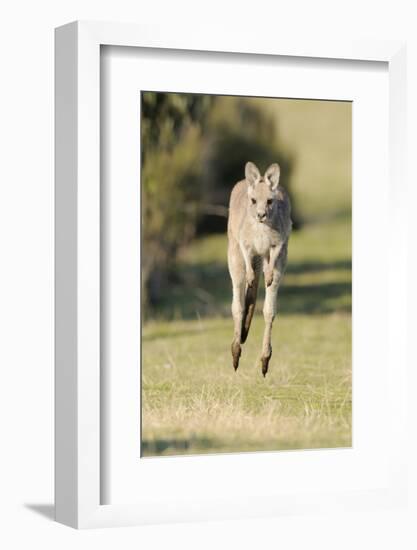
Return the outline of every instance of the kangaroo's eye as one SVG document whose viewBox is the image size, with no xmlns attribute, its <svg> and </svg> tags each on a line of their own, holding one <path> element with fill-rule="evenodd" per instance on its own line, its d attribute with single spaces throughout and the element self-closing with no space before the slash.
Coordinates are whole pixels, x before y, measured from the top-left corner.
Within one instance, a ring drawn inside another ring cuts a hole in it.
<svg viewBox="0 0 417 550">
<path fill-rule="evenodd" d="M 256 204 L 256 199 L 251 198 L 253 199 L 251 199 L 252 203 L 252 204 Z"/>
<path fill-rule="evenodd" d="M 268 199 L 267 202 L 268 205 L 271 205 L 272 203 L 272 199 Z"/>
</svg>

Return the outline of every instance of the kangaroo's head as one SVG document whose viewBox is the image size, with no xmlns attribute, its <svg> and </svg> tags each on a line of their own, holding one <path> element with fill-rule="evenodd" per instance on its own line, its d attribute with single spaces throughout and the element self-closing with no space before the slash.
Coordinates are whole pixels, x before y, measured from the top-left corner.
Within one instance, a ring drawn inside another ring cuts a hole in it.
<svg viewBox="0 0 417 550">
<path fill-rule="evenodd" d="M 278 164 L 274 163 L 268 168 L 262 177 L 256 165 L 251 162 L 247 162 L 245 169 L 245 177 L 248 184 L 248 211 L 255 221 L 259 223 L 268 223 L 271 219 L 275 210 L 279 194 L 278 188 L 280 175 L 280 169 Z"/>
</svg>

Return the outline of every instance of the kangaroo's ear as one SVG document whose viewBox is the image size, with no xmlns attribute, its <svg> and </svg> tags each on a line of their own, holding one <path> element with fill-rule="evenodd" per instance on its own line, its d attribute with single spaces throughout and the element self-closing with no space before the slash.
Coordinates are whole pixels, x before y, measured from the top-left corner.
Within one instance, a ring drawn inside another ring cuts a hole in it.
<svg viewBox="0 0 417 550">
<path fill-rule="evenodd" d="M 266 170 L 264 178 L 269 182 L 271 189 L 275 191 L 278 186 L 280 177 L 280 168 L 278 164 L 274 163 Z"/>
<path fill-rule="evenodd" d="M 260 173 L 258 169 L 255 164 L 251 162 L 247 162 L 245 166 L 245 177 L 250 186 L 254 186 L 260 178 Z"/>
</svg>

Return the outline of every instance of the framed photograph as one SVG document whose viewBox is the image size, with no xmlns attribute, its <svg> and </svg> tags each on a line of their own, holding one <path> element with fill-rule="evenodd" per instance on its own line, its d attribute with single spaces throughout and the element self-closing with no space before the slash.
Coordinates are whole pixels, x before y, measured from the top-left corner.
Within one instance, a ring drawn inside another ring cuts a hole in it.
<svg viewBox="0 0 417 550">
<path fill-rule="evenodd" d="M 77 22 L 56 29 L 56 520 L 77 528 L 262 516 L 323 510 L 398 506 L 405 501 L 406 279 L 404 247 L 405 45 L 397 42 L 291 43 L 268 36 L 198 30 L 185 37 L 168 28 Z"/>
</svg>

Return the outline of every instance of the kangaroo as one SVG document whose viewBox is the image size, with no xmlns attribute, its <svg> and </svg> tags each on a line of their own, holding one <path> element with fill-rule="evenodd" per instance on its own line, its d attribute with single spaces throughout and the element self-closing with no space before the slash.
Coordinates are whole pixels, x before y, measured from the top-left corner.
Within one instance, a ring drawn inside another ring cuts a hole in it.
<svg viewBox="0 0 417 550">
<path fill-rule="evenodd" d="M 230 198 L 228 226 L 228 265 L 233 287 L 232 313 L 234 321 L 234 336 L 231 348 L 234 369 L 237 370 L 241 353 L 241 346 L 246 340 L 255 308 L 260 272 L 263 267 L 265 283 L 265 298 L 263 310 L 265 325 L 261 359 L 262 373 L 265 378 L 272 353 L 271 338 L 272 325 L 276 312 L 277 293 L 287 262 L 288 242 L 292 226 L 290 201 L 287 193 L 283 187 L 279 185 L 280 169 L 278 164 L 272 164 L 262 177 L 257 167 L 251 161 L 245 165 L 245 179 L 237 183 L 232 190 Z"/>
</svg>

